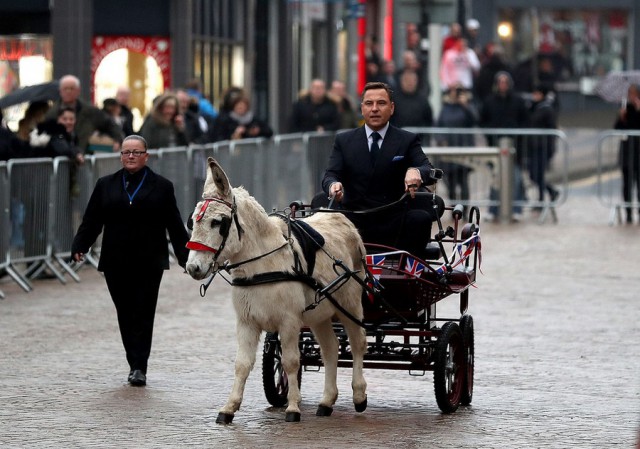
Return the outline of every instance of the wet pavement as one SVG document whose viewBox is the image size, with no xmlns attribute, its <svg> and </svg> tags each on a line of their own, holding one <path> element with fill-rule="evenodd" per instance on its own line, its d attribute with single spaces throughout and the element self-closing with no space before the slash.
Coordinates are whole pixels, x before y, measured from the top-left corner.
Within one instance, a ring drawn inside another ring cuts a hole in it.
<svg viewBox="0 0 640 449">
<path fill-rule="evenodd" d="M 637 439 L 640 420 L 640 310 L 637 299 L 640 283 L 640 225 L 608 227 L 608 211 L 591 196 L 575 194 L 558 211 L 559 224 L 538 224 L 532 216 L 515 225 L 482 224 L 482 271 L 469 299 L 475 326 L 476 368 L 473 404 L 447 416 L 440 413 L 435 400 L 431 372 L 419 378 L 400 371 L 364 370 L 368 385 L 368 409 L 360 415 L 354 411 L 350 395 L 350 370 L 340 368 L 338 383 L 341 393 L 331 418 L 314 416 L 321 393 L 323 374 L 305 371 L 302 377 L 302 422 L 285 423 L 283 409 L 269 407 L 262 389 L 260 357 L 248 381 L 244 401 L 231 426 L 215 425 L 218 408 L 224 404 L 232 383 L 235 348 L 234 319 L 228 286 L 217 279 L 205 299 L 199 298 L 198 285 L 175 265 L 165 276 L 160 294 L 147 387 L 131 387 L 125 382 L 128 371 L 117 327 L 115 313 L 102 277 L 90 267 L 79 271 L 83 282 L 64 285 L 55 280 L 38 280 L 32 293 L 23 293 L 16 284 L 0 281 L 7 298 L 0 302 L 0 446 L 4 448 L 216 447 L 225 448 L 389 448 L 593 448 L 632 447 Z M 456 313 L 457 296 L 439 302 L 440 314 Z M 135 264 L 130 271 L 135 282 Z"/>
</svg>

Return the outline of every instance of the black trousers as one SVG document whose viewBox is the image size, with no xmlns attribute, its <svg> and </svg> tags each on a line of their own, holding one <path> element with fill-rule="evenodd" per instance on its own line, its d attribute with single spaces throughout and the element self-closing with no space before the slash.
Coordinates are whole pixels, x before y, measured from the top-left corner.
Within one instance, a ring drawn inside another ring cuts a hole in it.
<svg viewBox="0 0 640 449">
<path fill-rule="evenodd" d="M 436 219 L 436 212 L 433 207 L 431 196 L 412 199 L 407 198 L 404 202 L 384 211 L 363 214 L 351 213 L 346 214 L 353 222 L 360 232 L 365 243 L 375 243 L 390 246 L 407 251 L 419 257 L 424 257 L 425 249 L 431 237 L 432 224 Z M 437 200 L 442 201 L 438 196 Z"/>
<path fill-rule="evenodd" d="M 148 359 L 151 351 L 153 328 L 159 289 L 163 274 L 163 269 L 152 270 L 138 269 L 133 270 L 127 269 L 127 271 L 116 270 L 104 272 L 107 285 L 116 309 L 121 336 L 127 359 L 131 370 L 139 369 L 146 374 Z"/>
<path fill-rule="evenodd" d="M 626 141 L 622 142 L 620 150 L 620 157 L 622 173 L 622 187 L 623 199 L 625 203 L 633 203 L 633 190 L 635 184 L 636 196 L 640 202 L 640 139 L 631 137 Z M 631 218 L 631 208 L 627 206 L 627 217 Z"/>
</svg>

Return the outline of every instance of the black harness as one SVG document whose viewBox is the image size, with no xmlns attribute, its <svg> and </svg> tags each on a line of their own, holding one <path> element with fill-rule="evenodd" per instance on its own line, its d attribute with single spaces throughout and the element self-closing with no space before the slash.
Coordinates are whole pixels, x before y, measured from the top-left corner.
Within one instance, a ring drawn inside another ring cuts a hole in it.
<svg viewBox="0 0 640 449">
<path fill-rule="evenodd" d="M 210 201 L 220 202 L 228 206 L 231 210 L 231 216 L 221 218 L 220 223 L 211 223 L 220 225 L 220 233 L 223 239 L 218 249 L 209 248 L 194 242 L 190 242 L 190 249 L 214 252 L 213 273 L 208 281 L 201 285 L 200 293 L 203 298 L 209 286 L 215 277 L 221 270 L 230 274 L 231 270 L 260 259 L 276 252 L 289 245 L 292 249 L 294 257 L 294 264 L 291 271 L 277 271 L 260 273 L 248 278 L 235 277 L 230 281 L 221 274 L 222 278 L 232 286 L 245 287 L 280 282 L 301 282 L 316 291 L 316 296 L 313 303 L 305 307 L 304 312 L 315 309 L 324 298 L 328 299 L 334 307 L 351 320 L 363 328 L 369 328 L 363 322 L 355 317 L 343 307 L 339 303 L 332 294 L 344 285 L 348 280 L 354 278 L 364 289 L 368 288 L 365 282 L 355 275 L 359 272 L 352 270 L 326 252 L 323 248 L 325 241 L 324 237 L 306 222 L 295 220 L 284 214 L 272 214 L 282 219 L 287 223 L 288 235 L 282 245 L 264 254 L 232 264 L 226 263 L 218 266 L 217 260 L 218 256 L 224 247 L 230 231 L 232 222 L 234 220 L 240 237 L 243 231 L 238 222 L 235 200 L 231 203 L 215 198 L 206 200 L 195 221 L 202 219 Z M 320 249 L 333 260 L 333 268 L 337 276 L 334 280 L 327 285 L 322 285 L 313 276 L 315 266 L 316 254 Z M 293 237 L 297 240 L 300 245 L 307 264 L 307 271 L 303 270 L 300 256 L 293 248 Z"/>
</svg>

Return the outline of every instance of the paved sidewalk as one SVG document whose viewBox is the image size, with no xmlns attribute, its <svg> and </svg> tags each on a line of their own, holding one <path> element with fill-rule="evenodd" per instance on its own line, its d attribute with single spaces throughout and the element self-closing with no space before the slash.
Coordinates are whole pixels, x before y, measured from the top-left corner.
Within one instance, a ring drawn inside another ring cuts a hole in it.
<svg viewBox="0 0 640 449">
<path fill-rule="evenodd" d="M 350 400 L 350 370 L 340 369 L 338 386 L 342 390 L 332 418 L 317 418 L 314 413 L 322 388 L 322 374 L 305 372 L 302 377 L 302 423 L 285 423 L 283 410 L 269 407 L 262 391 L 260 357 L 249 379 L 243 404 L 231 426 L 215 425 L 218 408 L 225 402 L 232 383 L 235 346 L 233 315 L 228 286 L 216 280 L 205 300 L 198 297 L 199 284 L 173 266 L 162 283 L 147 388 L 129 387 L 126 382 L 127 368 L 118 333 L 114 309 L 101 276 L 90 268 L 81 270 L 82 283 L 64 286 L 55 280 L 37 281 L 33 292 L 27 294 L 11 283 L 0 282 L 8 298 L 0 302 L 0 448 L 167 448 L 171 447 L 278 448 L 389 448 L 595 448 L 632 447 L 638 435 L 640 419 L 640 308 L 636 299 L 640 288 L 640 225 L 608 227 L 608 211 L 591 196 L 572 195 L 558 211 L 559 224 L 539 225 L 530 217 L 520 224 L 506 226 L 482 223 L 483 260 L 477 288 L 472 290 L 470 309 L 476 328 L 476 372 L 473 405 L 443 416 L 435 403 L 431 373 L 417 378 L 403 372 L 364 370 L 369 386 L 369 409 L 356 415 Z M 456 298 L 442 300 L 441 314 L 458 307 Z"/>
</svg>

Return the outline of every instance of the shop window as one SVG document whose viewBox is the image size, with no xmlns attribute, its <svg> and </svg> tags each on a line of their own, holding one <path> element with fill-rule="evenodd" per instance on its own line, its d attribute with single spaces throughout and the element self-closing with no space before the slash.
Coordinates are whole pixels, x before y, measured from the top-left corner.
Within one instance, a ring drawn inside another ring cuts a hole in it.
<svg viewBox="0 0 640 449">
<path fill-rule="evenodd" d="M 47 82 L 53 80 L 52 47 L 52 38 L 48 36 L 24 35 L 26 36 L 0 36 L 0 98 L 18 88 Z M 23 117 L 28 104 L 24 103 L 11 106 L 3 111 L 3 117 L 10 129 L 16 131 L 19 119 Z"/>
<path fill-rule="evenodd" d="M 164 92 L 164 78 L 156 60 L 150 56 L 125 49 L 119 49 L 110 53 L 103 58 L 95 73 L 94 94 L 95 102 L 98 107 L 102 107 L 102 103 L 106 98 L 114 97 L 119 86 L 129 86 L 131 90 L 130 106 L 134 116 L 134 129 L 139 129 L 145 116 L 151 111 L 153 99 Z"/>
<path fill-rule="evenodd" d="M 501 27 L 510 26 L 514 34 L 501 34 L 496 32 L 505 49 L 505 53 L 509 62 L 522 70 L 523 75 L 530 74 L 531 82 L 535 82 L 542 75 L 557 82 L 576 83 L 583 78 L 604 76 L 610 71 L 627 69 L 629 65 L 629 25 L 627 11 L 611 9 L 510 9 L 500 9 L 498 21 Z"/>
</svg>

